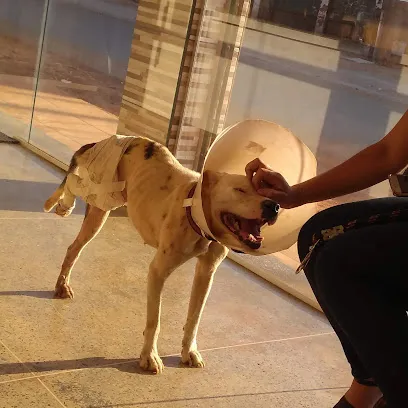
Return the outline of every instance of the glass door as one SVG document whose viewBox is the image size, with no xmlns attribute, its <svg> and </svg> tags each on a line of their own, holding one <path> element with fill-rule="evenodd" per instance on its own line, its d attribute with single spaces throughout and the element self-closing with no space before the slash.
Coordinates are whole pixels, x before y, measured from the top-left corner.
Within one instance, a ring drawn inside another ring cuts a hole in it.
<svg viewBox="0 0 408 408">
<path fill-rule="evenodd" d="M 3 135 L 28 141 L 33 111 L 33 104 L 36 85 L 36 77 L 38 62 L 38 48 L 42 41 L 42 37 L 47 0 L 25 1 L 27 0 L 1 0 L 0 5 L 0 136 Z"/>
<path fill-rule="evenodd" d="M 44 35 L 39 63 L 38 82 L 30 138 L 30 143 L 62 162 L 68 163 L 74 151 L 84 144 L 99 141 L 116 133 L 119 113 L 129 57 L 135 21 L 137 5 L 134 0 L 81 0 L 77 1 L 59 0 L 49 0 L 44 27 Z"/>
</svg>

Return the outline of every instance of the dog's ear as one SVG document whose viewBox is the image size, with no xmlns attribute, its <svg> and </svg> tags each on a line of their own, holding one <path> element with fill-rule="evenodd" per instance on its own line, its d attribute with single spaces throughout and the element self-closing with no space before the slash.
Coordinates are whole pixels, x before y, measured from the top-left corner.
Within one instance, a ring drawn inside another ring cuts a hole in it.
<svg viewBox="0 0 408 408">
<path fill-rule="evenodd" d="M 203 174 L 203 187 L 205 188 L 209 188 L 213 187 L 218 183 L 220 174 L 214 171 L 210 170 L 206 170 Z"/>
</svg>

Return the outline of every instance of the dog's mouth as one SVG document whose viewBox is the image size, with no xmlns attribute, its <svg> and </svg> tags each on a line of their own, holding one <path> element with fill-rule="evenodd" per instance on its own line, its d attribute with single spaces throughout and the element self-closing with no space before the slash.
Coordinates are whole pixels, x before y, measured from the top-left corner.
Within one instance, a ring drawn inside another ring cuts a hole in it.
<svg viewBox="0 0 408 408">
<path fill-rule="evenodd" d="M 263 238 L 261 234 L 261 227 L 266 224 L 273 225 L 276 220 L 276 218 L 272 220 L 260 219 L 247 219 L 234 214 L 227 212 L 221 213 L 221 219 L 224 225 L 242 242 L 250 248 L 255 250 L 260 248 L 262 244 Z"/>
</svg>

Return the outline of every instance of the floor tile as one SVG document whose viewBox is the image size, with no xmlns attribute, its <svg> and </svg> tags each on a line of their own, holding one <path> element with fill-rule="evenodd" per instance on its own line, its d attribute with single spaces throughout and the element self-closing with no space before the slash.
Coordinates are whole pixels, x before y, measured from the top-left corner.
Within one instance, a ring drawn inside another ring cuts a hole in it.
<svg viewBox="0 0 408 408">
<path fill-rule="evenodd" d="M 63 172 L 44 160 L 18 145 L 12 144 L 0 144 L 0 179 L 17 180 L 26 180 L 40 183 L 45 182 L 51 182 L 56 183 L 61 181 L 63 177 Z M 22 198 L 24 197 L 24 191 L 20 191 Z"/>
<path fill-rule="evenodd" d="M 203 353 L 207 361 L 207 367 L 203 369 L 192 369 L 179 367 L 176 360 L 168 359 L 167 364 L 173 366 L 166 369 L 162 375 L 154 376 L 141 374 L 134 363 L 119 365 L 115 367 L 87 369 L 77 372 L 58 375 L 45 378 L 44 382 L 61 401 L 69 408 L 96 407 L 137 407 L 141 406 L 158 407 L 261 407 L 294 408 L 298 407 L 325 408 L 332 406 L 344 392 L 350 380 L 346 365 L 334 336 L 323 336 L 313 338 L 245 347 L 212 351 Z"/>
<path fill-rule="evenodd" d="M 33 377 L 28 367 L 24 367 L 19 361 L 5 346 L 0 343 L 0 384 L 7 382 L 18 380 L 24 378 Z"/>
<path fill-rule="evenodd" d="M 63 407 L 47 390 L 36 378 L 31 380 L 0 384 L 0 408 L 59 408 Z"/>
<path fill-rule="evenodd" d="M 84 251 L 73 273 L 72 282 L 76 297 L 73 301 L 52 299 L 52 293 L 66 249 L 77 233 L 82 221 L 80 216 L 62 220 L 51 213 L 49 219 L 1 220 L 2 231 L 11 238 L 0 247 L 0 255 L 5 273 L 0 276 L 0 307 L 4 317 L 9 322 L 1 336 L 24 362 L 32 363 L 38 370 L 49 370 L 48 360 L 52 362 L 52 370 L 65 369 L 64 360 L 73 361 L 69 365 L 95 364 L 93 359 L 122 360 L 138 357 L 142 343 L 142 333 L 145 322 L 146 282 L 147 270 L 154 251 L 144 245 L 126 218 L 110 218 L 101 233 Z M 254 275 L 226 261 L 217 273 L 211 295 L 204 313 L 199 334 L 199 345 L 201 349 L 330 332 L 330 327 L 322 316 L 261 280 Z M 166 284 L 163 297 L 162 329 L 159 342 L 160 352 L 164 354 L 177 353 L 181 347 L 182 329 L 185 322 L 194 267 L 190 261 L 173 274 Z"/>
<path fill-rule="evenodd" d="M 40 158 L 35 156 L 27 150 L 21 148 L 21 146 L 12 144 L 0 144 L 0 190 L 0 219 L 33 218 L 44 218 L 50 215 L 43 213 L 43 206 L 45 201 L 59 185 L 64 177 L 62 172 Z M 82 214 L 85 206 L 79 201 L 74 214 Z M 50 217 L 54 221 L 57 217 Z"/>
<path fill-rule="evenodd" d="M 219 268 L 202 320 L 199 333 L 199 347 L 208 366 L 203 370 L 179 368 L 181 342 L 194 272 L 194 261 L 188 262 L 177 270 L 167 281 L 163 295 L 162 322 L 158 351 L 163 355 L 172 355 L 165 359 L 166 371 L 160 376 L 141 375 L 137 360 L 142 345 L 145 320 L 147 269 L 155 251 L 145 245 L 129 222 L 124 209 L 113 213 L 100 233 L 85 249 L 74 270 L 72 279 L 75 300 L 53 300 L 53 290 L 66 250 L 77 234 L 82 223 L 84 207 L 79 201 L 74 214 L 65 219 L 42 212 L 43 203 L 61 181 L 64 174 L 18 146 L 2 144 L 0 148 L 0 228 L 3 238 L 0 247 L 1 270 L 0 277 L 0 341 L 9 348 L 0 348 L 0 406 L 36 407 L 61 406 L 39 381 L 27 378 L 34 372 L 68 407 L 165 407 L 266 407 L 329 407 L 340 397 L 349 381 L 348 367 L 332 330 L 323 316 L 234 263 L 226 260 Z M 275 265 L 270 265 L 270 273 L 274 273 Z"/>
</svg>

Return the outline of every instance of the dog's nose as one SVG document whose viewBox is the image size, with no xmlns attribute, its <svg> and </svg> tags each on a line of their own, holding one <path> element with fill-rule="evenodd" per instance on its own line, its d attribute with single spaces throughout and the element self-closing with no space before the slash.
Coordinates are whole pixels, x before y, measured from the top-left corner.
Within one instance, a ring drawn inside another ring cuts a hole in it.
<svg viewBox="0 0 408 408">
<path fill-rule="evenodd" d="M 280 207 L 277 203 L 271 200 L 266 200 L 261 203 L 262 214 L 262 218 L 270 220 L 270 219 L 274 219 L 278 214 Z"/>
</svg>

